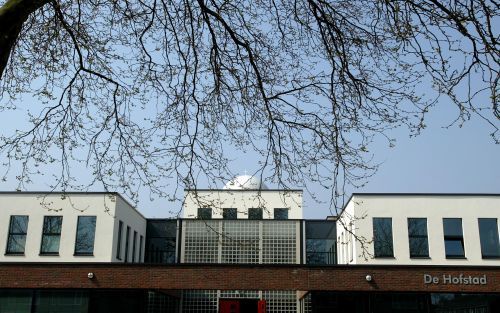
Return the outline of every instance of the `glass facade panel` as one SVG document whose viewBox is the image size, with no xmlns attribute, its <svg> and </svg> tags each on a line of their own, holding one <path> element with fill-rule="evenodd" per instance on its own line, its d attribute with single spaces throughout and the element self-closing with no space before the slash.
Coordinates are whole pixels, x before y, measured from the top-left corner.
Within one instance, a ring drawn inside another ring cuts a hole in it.
<svg viewBox="0 0 500 313">
<path fill-rule="evenodd" d="M 336 226 L 335 221 L 305 221 L 306 245 L 306 264 L 337 264 L 336 255 Z"/>
<path fill-rule="evenodd" d="M 197 218 L 200 219 L 207 220 L 212 219 L 212 208 L 198 208 L 198 213 Z"/>
<path fill-rule="evenodd" d="M 85 291 L 45 291 L 35 291 L 34 312 L 39 313 L 87 313 L 89 309 L 88 306 L 88 293 Z"/>
<path fill-rule="evenodd" d="M 234 264 L 239 263 L 243 264 L 247 263 L 259 263 L 259 221 L 244 221 L 240 220 L 236 221 L 226 222 L 222 223 L 222 244 L 221 263 L 232 263 Z"/>
<path fill-rule="evenodd" d="M 478 221 L 481 246 L 482 258 L 500 258 L 500 250 L 499 235 L 497 219 L 495 218 L 479 218 Z"/>
<path fill-rule="evenodd" d="M 165 263 L 170 264 L 176 262 L 176 248 L 177 226 L 177 220 L 167 219 L 163 219 L 159 220 L 147 220 L 146 249 L 146 254 L 145 258 L 147 263 Z"/>
<path fill-rule="evenodd" d="M 263 231 L 262 236 L 262 264 L 292 264 L 297 263 L 297 252 L 298 247 L 296 237 L 297 239 L 297 222 L 293 221 L 261 221 Z"/>
<path fill-rule="evenodd" d="M 249 208 L 248 211 L 248 219 L 253 220 L 259 220 L 263 219 L 263 209 L 261 208 Z"/>
<path fill-rule="evenodd" d="M 288 218 L 288 214 L 289 210 L 285 208 L 275 208 L 274 211 L 274 219 L 277 220 L 287 220 Z"/>
<path fill-rule="evenodd" d="M 443 221 L 444 238 L 445 246 L 445 253 L 447 258 L 461 258 L 465 257 L 464 243 L 463 236 L 462 226 L 462 222 L 461 218 L 444 218 Z"/>
<path fill-rule="evenodd" d="M 79 216 L 78 219 L 77 231 L 75 245 L 75 255 L 93 255 L 95 237 L 96 221 L 96 216 Z"/>
<path fill-rule="evenodd" d="M 32 296 L 33 292 L 30 290 L 18 290 L 12 289 L 8 290 L 4 289 L 0 289 L 0 313 L 32 313 L 31 309 L 32 305 Z"/>
<path fill-rule="evenodd" d="M 6 254 L 24 254 L 28 225 L 29 218 L 26 216 L 15 215 L 10 217 L 9 230 L 7 245 Z"/>
<path fill-rule="evenodd" d="M 393 246 L 392 223 L 392 218 L 373 218 L 374 245 L 374 253 L 375 257 L 394 257 Z"/>
<path fill-rule="evenodd" d="M 41 250 L 41 254 L 59 254 L 59 247 L 60 239 L 62 224 L 62 216 L 45 216 L 44 219 L 42 239 Z"/>
<path fill-rule="evenodd" d="M 410 257 L 428 257 L 429 255 L 428 239 L 427 228 L 427 218 L 408 218 L 408 225 L 409 243 Z"/>
<path fill-rule="evenodd" d="M 237 218 L 237 209 L 235 208 L 223 208 L 223 219 L 230 220 L 236 220 Z"/>
</svg>

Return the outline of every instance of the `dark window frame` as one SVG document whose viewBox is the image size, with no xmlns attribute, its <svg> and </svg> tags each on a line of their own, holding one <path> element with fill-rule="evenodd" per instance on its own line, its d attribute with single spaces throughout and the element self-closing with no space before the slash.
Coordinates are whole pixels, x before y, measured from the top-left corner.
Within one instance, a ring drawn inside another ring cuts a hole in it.
<svg viewBox="0 0 500 313">
<path fill-rule="evenodd" d="M 144 241 L 143 235 L 140 235 L 139 240 L 139 251 L 138 262 L 141 263 L 142 261 L 142 250 L 144 249 L 142 249 Z"/>
<path fill-rule="evenodd" d="M 59 255 L 60 245 L 60 240 L 62 231 L 63 217 L 64 216 L 56 215 L 47 215 L 49 216 L 44 216 L 44 218 L 42 228 L 42 233 L 40 245 L 40 255 L 49 255 L 55 256 Z M 43 246 L 44 238 L 47 236 L 55 237 L 58 236 L 59 238 L 59 243 L 58 247 L 57 252 L 49 252 L 43 251 Z M 45 234 L 45 229 L 46 221 L 50 218 L 60 218 L 60 229 L 59 233 L 54 232 L 46 233 Z"/>
<path fill-rule="evenodd" d="M 128 262 L 129 246 L 129 240 L 131 227 L 127 225 L 126 231 L 125 246 L 125 251 L 124 262 L 126 263 Z"/>
<path fill-rule="evenodd" d="M 121 260 L 121 253 L 122 237 L 123 227 L 123 223 L 120 219 L 119 221 L 118 230 L 117 242 L 116 259 Z"/>
<path fill-rule="evenodd" d="M 223 219 L 226 220 L 234 220 L 238 219 L 238 215 L 237 208 L 223 208 L 222 211 Z M 234 216 L 234 218 L 229 218 L 227 213 L 225 212 L 231 212 L 235 213 Z M 234 212 L 233 211 L 234 209 Z"/>
<path fill-rule="evenodd" d="M 12 215 L 10 216 L 8 233 L 7 239 L 6 250 L 5 255 L 24 255 L 25 253 L 26 243 L 28 230 L 29 220 L 29 216 L 27 215 Z M 9 251 L 9 244 L 11 237 L 12 236 L 23 236 L 25 237 L 24 241 L 23 250 L 22 252 L 15 252 Z M 18 218 L 16 217 L 26 217 L 26 229 L 25 233 L 17 233 L 12 232 L 12 226 L 14 218 Z"/>
<path fill-rule="evenodd" d="M 97 216 L 94 215 L 90 216 L 86 216 L 81 215 L 83 216 L 78 216 L 77 220 L 77 224 L 75 240 L 74 255 L 75 256 L 92 256 L 95 254 L 93 254 L 95 246 L 95 234 L 97 223 Z M 88 218 L 93 216 L 94 220 L 94 235 L 92 245 L 92 252 L 78 252 L 77 249 L 77 245 L 79 233 L 80 218 Z"/>
<path fill-rule="evenodd" d="M 136 247 L 137 235 L 137 231 L 134 230 L 133 234 L 132 251 L 132 257 L 131 262 L 134 263 L 135 263 L 136 259 Z"/>
<path fill-rule="evenodd" d="M 197 218 L 200 219 L 205 220 L 209 220 L 213 219 L 213 215 L 212 208 L 210 207 L 199 207 L 197 210 Z M 211 214 L 206 214 L 208 212 Z"/>
<path fill-rule="evenodd" d="M 496 218 L 478 218 L 478 228 L 480 239 L 481 253 L 482 259 L 500 259 L 500 243 L 498 225 L 498 219 Z M 496 242 L 497 246 L 495 250 L 497 250 L 495 254 L 493 255 L 486 255 L 484 251 L 484 241 L 482 236 L 481 235 L 481 221 L 485 221 L 486 220 L 494 220 L 496 228 L 495 227 L 496 233 Z"/>
<path fill-rule="evenodd" d="M 251 220 L 263 220 L 264 212 L 263 208 L 249 208 L 248 211 L 248 219 Z M 251 213 L 250 214 L 251 210 L 259 210 L 260 212 L 260 217 L 256 218 L 251 217 L 252 214 Z"/>
<path fill-rule="evenodd" d="M 374 257 L 377 258 L 394 258 L 394 237 L 392 223 L 392 218 L 390 217 L 373 217 L 372 222 L 373 229 Z M 377 251 L 377 233 L 380 233 L 379 232 L 376 228 L 376 220 L 390 220 L 390 245 L 388 245 L 388 247 L 390 246 L 391 253 L 389 254 L 381 253 Z"/>
<path fill-rule="evenodd" d="M 465 245 L 463 233 L 463 223 L 462 218 L 443 218 L 443 233 L 444 237 L 445 253 L 445 257 L 448 259 L 466 259 Z M 459 220 L 460 222 L 461 235 L 447 235 L 446 232 L 445 220 Z M 463 252 L 461 255 L 455 254 L 448 254 L 448 252 L 446 248 L 446 243 L 448 242 L 456 242 L 460 243 Z"/>
<path fill-rule="evenodd" d="M 289 209 L 287 208 L 274 208 L 273 213 L 273 219 L 278 220 L 288 220 L 289 218 Z M 276 217 L 277 215 L 276 213 L 277 211 L 286 212 L 286 218 L 281 218 L 277 219 Z"/>
<path fill-rule="evenodd" d="M 407 220 L 408 232 L 409 244 L 409 248 L 410 258 L 429 258 L 429 242 L 428 233 L 427 218 L 423 217 L 419 217 L 415 218 L 408 218 Z M 425 235 L 417 234 L 412 234 L 411 232 L 410 225 L 410 221 L 413 220 L 423 220 L 425 221 L 424 226 L 425 224 Z M 418 254 L 412 253 L 412 239 L 418 239 L 416 240 L 425 239 L 426 245 L 426 253 L 424 254 Z"/>
</svg>

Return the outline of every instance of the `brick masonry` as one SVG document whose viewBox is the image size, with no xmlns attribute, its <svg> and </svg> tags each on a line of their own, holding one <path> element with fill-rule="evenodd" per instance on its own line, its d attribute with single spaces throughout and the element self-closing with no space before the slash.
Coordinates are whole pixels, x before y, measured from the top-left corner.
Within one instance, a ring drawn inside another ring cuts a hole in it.
<svg viewBox="0 0 500 313">
<path fill-rule="evenodd" d="M 298 290 L 307 291 L 318 290 L 341 291 L 370 291 L 385 292 L 389 291 L 412 292 L 476 292 L 483 293 L 500 292 L 500 267 L 421 266 L 338 266 L 322 267 L 294 265 L 193 265 L 187 264 L 166 266 L 161 265 L 92 263 L 46 263 L 42 264 L 24 263 L 0 263 L 0 288 L 56 288 L 153 289 L 176 290 L 184 289 L 259 290 Z M 443 275 L 460 276 L 467 276 L 486 277 L 487 281 L 486 285 L 442 284 Z M 424 284 L 424 274 L 432 275 L 441 281 L 437 284 Z M 95 273 L 93 280 L 86 277 L 89 272 Z M 374 279 L 370 282 L 366 281 L 366 275 L 371 275 Z"/>
</svg>

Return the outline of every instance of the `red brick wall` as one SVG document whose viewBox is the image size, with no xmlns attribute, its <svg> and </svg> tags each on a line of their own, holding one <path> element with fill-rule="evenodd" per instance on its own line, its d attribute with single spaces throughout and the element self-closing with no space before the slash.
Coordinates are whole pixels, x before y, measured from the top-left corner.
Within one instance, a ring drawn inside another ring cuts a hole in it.
<svg viewBox="0 0 500 313">
<path fill-rule="evenodd" d="M 228 289 L 251 290 L 302 290 L 365 291 L 442 292 L 500 292 L 500 267 L 466 267 L 380 266 L 345 266 L 323 267 L 257 265 L 253 266 L 217 265 L 187 265 L 169 266 L 134 264 L 74 264 L 69 263 L 59 264 L 38 264 L 0 263 L 0 288 L 102 288 L 119 289 L 123 288 L 144 289 Z M 428 274 L 442 278 L 443 274 L 474 276 L 487 276 L 487 285 L 424 284 L 423 274 Z M 373 282 L 367 282 L 365 278 L 369 274 L 373 276 Z M 96 276 L 91 280 L 87 276 L 90 271 Z"/>
</svg>

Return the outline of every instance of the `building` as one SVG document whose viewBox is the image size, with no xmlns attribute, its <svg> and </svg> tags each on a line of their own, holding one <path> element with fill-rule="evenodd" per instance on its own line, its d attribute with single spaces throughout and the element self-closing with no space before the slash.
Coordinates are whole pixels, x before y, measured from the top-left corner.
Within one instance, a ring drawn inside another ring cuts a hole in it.
<svg viewBox="0 0 500 313">
<path fill-rule="evenodd" d="M 5 231 L 1 234 L 0 251 L 6 252 L 0 254 L 0 262 L 141 262 L 144 257 L 144 249 L 146 230 L 146 218 L 117 193 L 75 193 L 1 192 L 0 197 L 0 229 Z"/>
<path fill-rule="evenodd" d="M 0 256 L 0 313 L 15 312 L 222 312 L 402 312 L 491 313 L 500 311 L 500 247 L 499 242 L 500 194 L 354 194 L 336 219 L 302 220 L 302 192 L 298 190 L 271 190 L 253 177 L 239 176 L 218 190 L 186 190 L 183 219 L 146 219 L 116 193 L 0 193 L 0 247 L 6 253 Z"/>
</svg>

